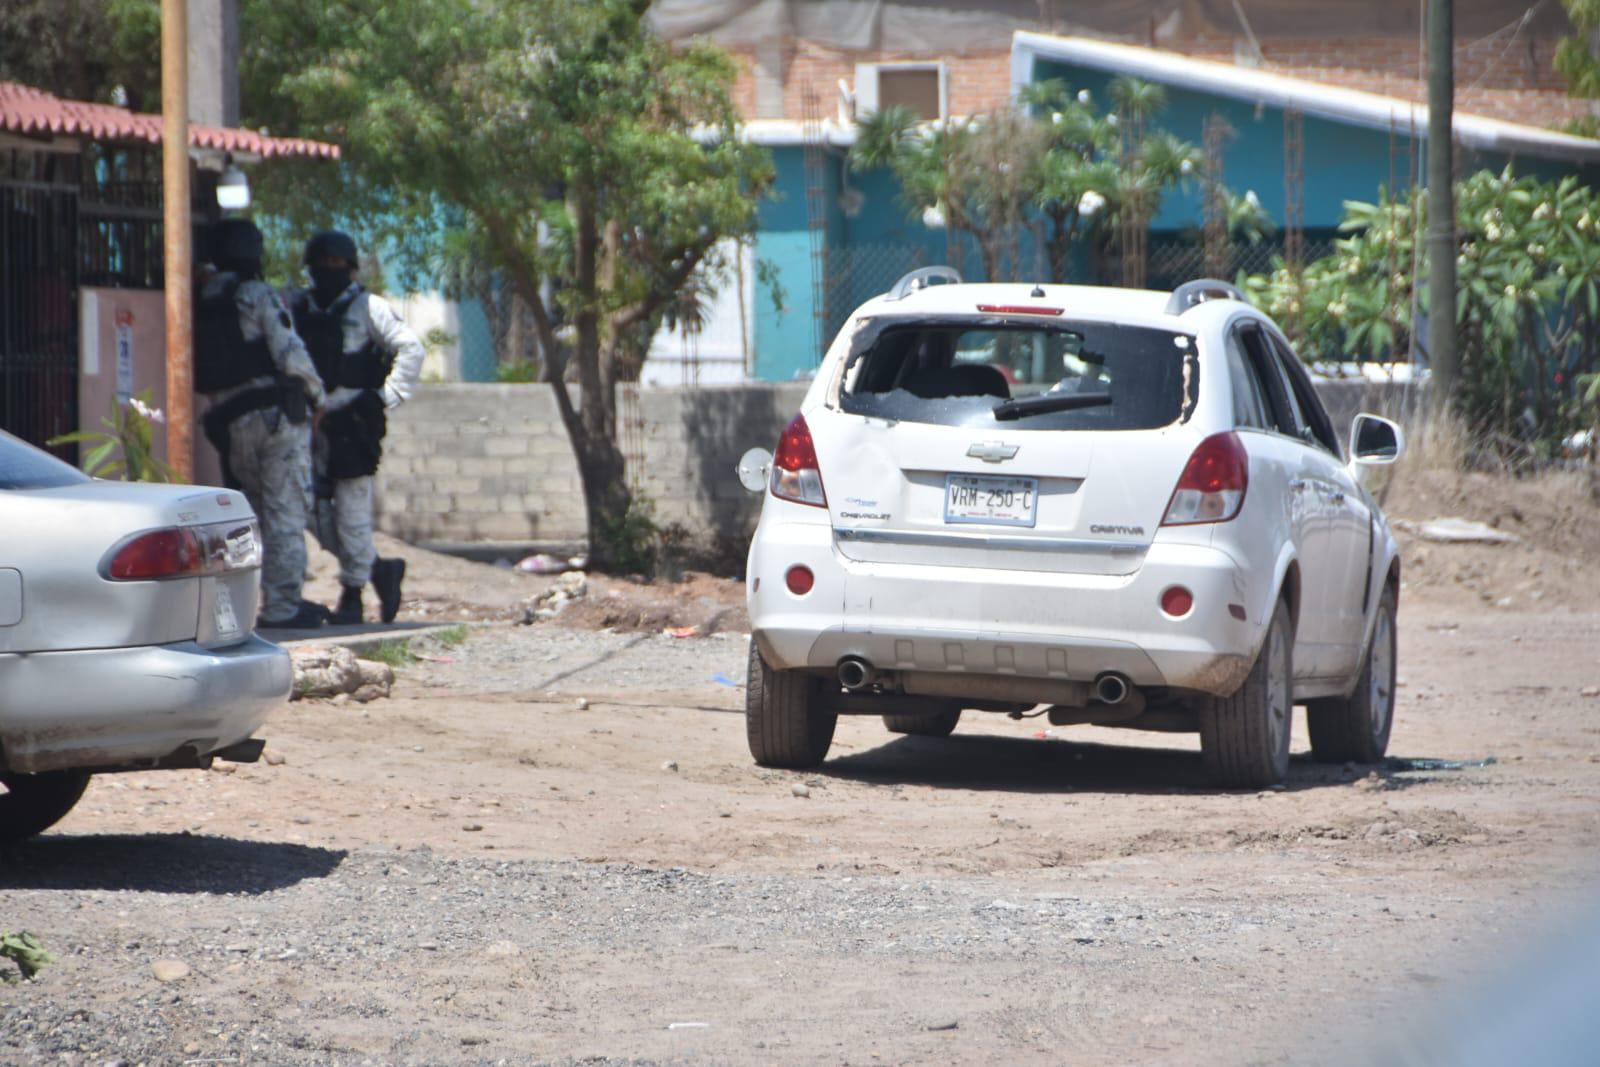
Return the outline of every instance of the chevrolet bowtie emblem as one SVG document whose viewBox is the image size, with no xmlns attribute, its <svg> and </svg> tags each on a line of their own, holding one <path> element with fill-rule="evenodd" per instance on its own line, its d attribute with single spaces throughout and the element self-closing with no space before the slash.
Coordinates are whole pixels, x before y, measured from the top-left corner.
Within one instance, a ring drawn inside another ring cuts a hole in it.
<svg viewBox="0 0 1600 1067">
<path fill-rule="evenodd" d="M 967 456 L 988 462 L 997 463 L 1014 457 L 1019 450 L 1019 446 L 1012 445 L 999 441 L 974 443 L 967 451 Z"/>
</svg>

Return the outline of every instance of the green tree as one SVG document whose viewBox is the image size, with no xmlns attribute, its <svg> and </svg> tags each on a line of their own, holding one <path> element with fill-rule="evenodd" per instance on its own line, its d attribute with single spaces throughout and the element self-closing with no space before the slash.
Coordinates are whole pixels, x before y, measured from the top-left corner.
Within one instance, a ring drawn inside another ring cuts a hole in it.
<svg viewBox="0 0 1600 1067">
<path fill-rule="evenodd" d="M 0 19 L 0 79 L 17 81 L 70 99 L 111 102 L 118 87 L 123 91 L 119 100 L 136 110 L 158 110 L 160 105 L 159 0 L 6 0 Z"/>
<path fill-rule="evenodd" d="M 1071 247 L 1078 238 L 1108 218 L 1107 205 L 1118 186 L 1119 174 L 1115 156 L 1119 138 L 1116 123 L 1095 109 L 1087 89 L 1074 93 L 1064 82 L 1052 79 L 1025 87 L 1019 99 L 1045 124 L 1045 149 L 1038 161 L 1032 206 L 1037 213 L 1036 231 L 1046 253 L 1051 281 L 1062 282 L 1069 280 Z"/>
<path fill-rule="evenodd" d="M 1028 273 L 1016 252 L 1020 232 L 1031 226 L 1045 249 L 1051 281 L 1067 281 L 1072 243 L 1091 234 L 1102 241 L 1128 218 L 1135 227 L 1148 227 L 1166 192 L 1199 171 L 1200 155 L 1195 147 L 1151 125 L 1166 100 L 1160 87 L 1121 77 L 1112 83 L 1113 110 L 1101 113 L 1087 93 L 1073 93 L 1064 83 L 1052 81 L 1029 87 L 1013 105 L 970 118 L 923 124 L 906 108 L 888 108 L 860 120 L 850 162 L 856 169 L 889 168 L 900 184 L 902 197 L 915 216 L 933 209 L 952 231 L 970 236 L 979 249 L 988 281 L 1013 280 Z"/>
<path fill-rule="evenodd" d="M 1003 107 L 981 115 L 925 125 L 909 108 L 897 106 L 874 113 L 861 121 L 850 162 L 855 169 L 889 168 L 898 180 L 904 200 L 915 216 L 935 211 L 952 232 L 970 236 L 978 247 L 987 280 L 996 281 L 1014 276 L 1020 267 L 1016 250 L 1019 231 L 1024 224 L 1042 143 L 1035 123 L 1013 108 Z"/>
<path fill-rule="evenodd" d="M 1591 99 L 1600 98 L 1600 0 L 1561 0 L 1576 33 L 1559 41 L 1554 63 L 1557 70 L 1567 78 L 1569 95 Z"/>
<path fill-rule="evenodd" d="M 458 0 L 280 0 L 246 7 L 244 80 L 253 115 L 277 132 L 327 138 L 344 146 L 346 164 L 332 182 L 298 204 L 338 205 L 342 194 L 388 232 L 435 234 L 443 212 L 458 220 L 470 248 L 501 273 L 532 317 L 557 406 L 578 460 L 595 565 L 605 569 L 618 560 L 634 508 L 617 439 L 615 386 L 633 372 L 655 326 L 702 272 L 720 270 L 719 242 L 753 233 L 757 202 L 774 177 L 767 153 L 741 140 L 731 96 L 734 68 L 726 54 L 703 44 L 672 48 L 651 34 L 643 21 L 647 0 L 489 4 Z"/>
</svg>

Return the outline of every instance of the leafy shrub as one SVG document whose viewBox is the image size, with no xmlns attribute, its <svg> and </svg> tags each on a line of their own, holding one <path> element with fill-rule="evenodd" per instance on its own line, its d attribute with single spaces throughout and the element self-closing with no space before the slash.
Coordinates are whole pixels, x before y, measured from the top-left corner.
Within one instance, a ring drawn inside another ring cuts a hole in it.
<svg viewBox="0 0 1600 1067">
<path fill-rule="evenodd" d="M 119 477 L 126 481 L 170 483 L 178 479 L 172 468 L 155 456 L 153 450 L 154 425 L 165 421 L 162 411 L 153 407 L 152 391 L 146 390 L 124 401 L 113 400 L 110 414 L 101 419 L 104 430 L 82 430 L 52 437 L 48 445 L 78 444 L 93 445 L 82 460 L 85 472 L 96 477 Z"/>
<path fill-rule="evenodd" d="M 1455 403 L 1479 438 L 1501 451 L 1530 449 L 1542 456 L 1575 427 L 1594 422 L 1593 403 L 1586 413 L 1578 382 L 1600 368 L 1600 194 L 1570 176 L 1554 182 L 1515 176 L 1509 167 L 1502 172 L 1480 171 L 1458 183 L 1457 321 L 1461 371 Z M 1307 265 L 1300 277 L 1280 264 L 1272 273 L 1241 278 L 1241 286 L 1252 299 L 1287 327 L 1305 359 L 1402 359 L 1411 348 L 1418 313 L 1426 315 L 1426 269 L 1416 243 L 1425 235 L 1425 190 L 1412 190 L 1400 197 L 1382 196 L 1377 204 L 1347 202 L 1336 253 Z"/>
</svg>

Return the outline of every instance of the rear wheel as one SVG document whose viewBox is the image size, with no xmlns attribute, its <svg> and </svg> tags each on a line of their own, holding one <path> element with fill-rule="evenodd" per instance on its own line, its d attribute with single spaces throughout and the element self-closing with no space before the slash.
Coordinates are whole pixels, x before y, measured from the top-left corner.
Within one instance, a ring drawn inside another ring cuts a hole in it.
<svg viewBox="0 0 1600 1067">
<path fill-rule="evenodd" d="M 1395 700 L 1397 659 L 1396 628 L 1397 605 L 1394 590 L 1386 587 L 1379 604 L 1372 637 L 1361 674 L 1349 698 L 1326 698 L 1309 702 L 1307 723 L 1314 757 L 1323 762 L 1375 763 L 1384 758 L 1392 726 Z"/>
<path fill-rule="evenodd" d="M 0 828 L 0 841 L 15 841 L 36 835 L 58 822 L 70 812 L 85 791 L 90 775 L 81 771 L 69 770 L 30 774 L 0 773 Z"/>
<path fill-rule="evenodd" d="M 950 706 L 928 714 L 899 714 L 882 716 L 885 727 L 892 733 L 916 736 L 947 737 L 953 732 L 961 717 L 962 709 L 957 706 Z"/>
<path fill-rule="evenodd" d="M 804 672 L 775 670 L 766 663 L 752 640 L 749 657 L 746 716 L 748 746 L 753 757 L 761 766 L 795 769 L 815 768 L 826 757 L 836 727 L 837 713 L 826 705 L 822 679 Z"/>
<path fill-rule="evenodd" d="M 1213 697 L 1203 703 L 1200 716 L 1202 752 L 1208 771 L 1219 785 L 1241 788 L 1261 788 L 1280 783 L 1287 776 L 1292 705 L 1293 626 L 1287 603 L 1278 601 L 1257 658 L 1244 684 L 1231 697 Z"/>
</svg>

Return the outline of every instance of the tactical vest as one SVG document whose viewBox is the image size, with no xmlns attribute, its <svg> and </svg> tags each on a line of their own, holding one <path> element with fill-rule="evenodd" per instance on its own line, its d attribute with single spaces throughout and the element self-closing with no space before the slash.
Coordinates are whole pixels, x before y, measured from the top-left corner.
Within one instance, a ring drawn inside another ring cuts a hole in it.
<svg viewBox="0 0 1600 1067">
<path fill-rule="evenodd" d="M 318 308 L 308 291 L 299 292 L 294 302 L 293 315 L 296 330 L 308 350 L 326 389 L 330 391 L 340 387 L 363 389 L 380 389 L 388 376 L 391 360 L 371 339 L 358 351 L 345 353 L 343 323 L 349 307 L 363 290 L 357 287 L 344 294 L 327 309 Z"/>
<path fill-rule="evenodd" d="M 198 393 L 209 394 L 239 386 L 254 379 L 275 377 L 277 370 L 264 337 L 254 341 L 245 340 L 235 298 L 239 283 L 236 279 L 226 283 L 216 295 L 202 298 L 195 302 L 194 329 L 194 387 Z"/>
</svg>

